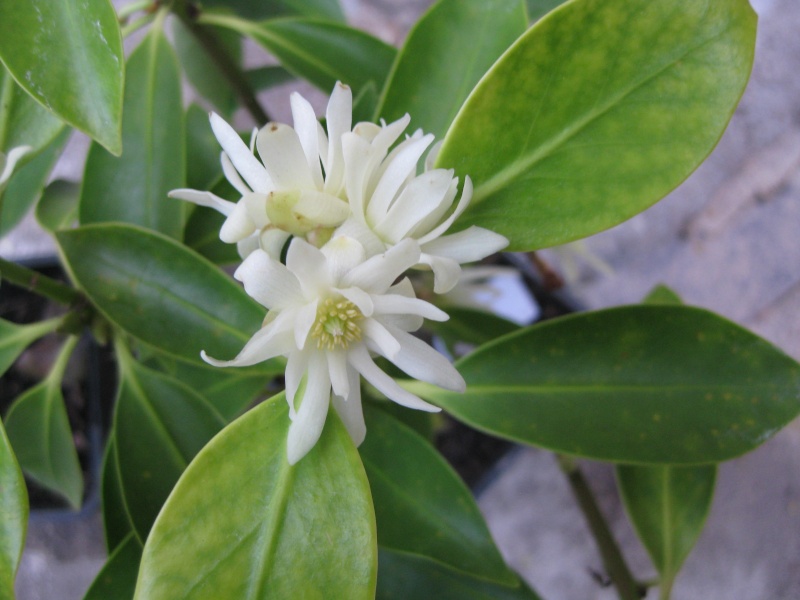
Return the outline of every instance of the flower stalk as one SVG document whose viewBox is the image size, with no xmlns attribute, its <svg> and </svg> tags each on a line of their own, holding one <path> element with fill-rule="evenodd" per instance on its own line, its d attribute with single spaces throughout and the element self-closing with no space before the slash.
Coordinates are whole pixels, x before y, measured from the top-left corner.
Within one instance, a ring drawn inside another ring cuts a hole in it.
<svg viewBox="0 0 800 600">
<path fill-rule="evenodd" d="M 0 258 L 0 277 L 22 288 L 65 305 L 74 305 L 81 301 L 82 295 L 75 289 L 33 270 L 4 259 Z"/>
</svg>

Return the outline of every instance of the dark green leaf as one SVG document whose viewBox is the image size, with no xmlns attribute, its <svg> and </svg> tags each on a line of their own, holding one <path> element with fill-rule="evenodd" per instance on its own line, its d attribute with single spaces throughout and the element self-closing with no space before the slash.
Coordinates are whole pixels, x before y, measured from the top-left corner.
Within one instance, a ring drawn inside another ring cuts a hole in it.
<svg viewBox="0 0 800 600">
<path fill-rule="evenodd" d="M 652 463 L 691 464 L 717 462 L 751 451 L 800 413 L 800 365 L 756 335 L 708 311 L 682 306 L 641 305 L 618 308 L 560 318 L 508 335 L 480 348 L 456 364 L 468 384 L 464 395 L 442 391 L 427 384 L 409 381 L 407 386 L 448 410 L 459 419 L 501 437 L 545 447 L 560 452 L 603 460 L 642 464 Z"/>
<path fill-rule="evenodd" d="M 256 90 L 264 90 L 293 80 L 294 76 L 281 66 L 265 66 L 246 71 L 245 76 L 250 85 Z"/>
<path fill-rule="evenodd" d="M 319 442 L 297 465 L 289 466 L 286 456 L 286 433 L 289 423 L 287 404 L 283 393 L 253 409 L 227 427 L 205 447 L 184 473 L 160 514 L 146 543 L 135 598 L 155 600 L 226 598 L 323 598 L 357 600 L 374 598 L 377 556 L 374 516 L 367 479 L 355 448 L 335 413 L 330 414 Z"/>
<path fill-rule="evenodd" d="M 527 3 L 528 14 L 531 21 L 537 21 L 551 11 L 561 5 L 565 3 L 566 0 L 527 0 L 526 5 Z"/>
<path fill-rule="evenodd" d="M 253 333 L 260 328 L 266 311 L 247 296 L 242 288 L 216 267 L 190 250 L 165 236 L 129 225 L 103 224 L 82 227 L 74 230 L 59 232 L 57 237 L 72 275 L 91 300 L 112 322 L 136 337 L 164 351 L 195 362 L 200 362 L 199 352 L 204 349 L 212 356 L 226 360 L 236 355 Z"/>
<path fill-rule="evenodd" d="M 134 593 L 142 550 L 141 544 L 131 532 L 110 555 L 82 600 L 132 600 Z"/>
<path fill-rule="evenodd" d="M 381 547 L 422 555 L 473 576 L 513 586 L 518 579 L 507 567 L 495 545 L 471 493 L 437 451 L 416 433 L 379 409 L 364 405 L 369 434 L 359 449 L 369 479 L 374 501 L 378 531 L 378 541 Z"/>
<path fill-rule="evenodd" d="M 233 9 L 238 15 L 252 20 L 256 20 L 288 14 L 297 14 L 309 17 L 315 17 L 340 21 L 344 21 L 344 15 L 338 0 L 207 0 L 202 4 L 212 7 L 221 7 Z"/>
<path fill-rule="evenodd" d="M 459 342 L 464 342 L 469 344 L 480 345 L 507 334 L 520 329 L 518 325 L 496 315 L 478 310 L 458 307 L 446 307 L 446 311 L 450 318 L 443 322 L 429 322 L 425 325 L 440 337 L 452 348 Z"/>
<path fill-rule="evenodd" d="M 173 19 L 173 30 L 175 46 L 182 67 L 188 80 L 200 96 L 208 100 L 226 119 L 230 119 L 237 106 L 237 96 L 235 90 L 202 45 L 180 20 Z M 225 29 L 211 28 L 207 32 L 214 37 L 220 48 L 234 64 L 241 65 L 241 40 L 238 34 Z"/>
<path fill-rule="evenodd" d="M 186 147 L 187 155 L 186 184 L 190 189 L 205 190 L 211 189 L 223 176 L 220 160 L 221 148 L 210 126 L 208 113 L 195 104 L 191 104 L 186 112 Z"/>
<path fill-rule="evenodd" d="M 341 24 L 310 19 L 293 18 L 279 19 L 255 23 L 221 15 L 208 15 L 205 19 L 208 23 L 229 28 L 253 39 L 277 58 L 286 69 L 307 80 L 328 94 L 338 80 L 349 85 L 356 96 L 369 82 L 374 82 L 381 89 L 397 53 L 394 48 L 363 32 Z"/>
<path fill-rule="evenodd" d="M 78 207 L 80 188 L 79 184 L 64 180 L 56 180 L 49 184 L 45 189 L 40 200 L 37 204 L 35 213 L 37 221 L 45 229 L 52 232 L 62 229 L 68 228 L 77 221 Z"/>
<path fill-rule="evenodd" d="M 184 215 L 184 205 L 166 196 L 170 190 L 185 187 L 185 137 L 179 68 L 173 51 L 159 26 L 155 26 L 128 59 L 122 131 L 124 154 L 116 158 L 94 143 L 87 157 L 80 203 L 80 222 L 84 224 L 100 222 L 126 222 L 153 229 L 176 238 L 181 238 Z"/>
<path fill-rule="evenodd" d="M 0 203 L 0 236 L 4 235 L 10 231 L 17 225 L 40 196 L 46 181 L 72 130 L 64 129 L 46 148 L 14 173 L 9 181 Z"/>
<path fill-rule="evenodd" d="M 484 74 L 500 56 L 528 28 L 524 0 L 440 0 L 419 20 L 410 33 L 399 55 L 388 83 L 377 116 L 391 122 L 408 113 L 411 117 L 411 130 L 420 128 L 441 138 L 470 92 Z"/>
<path fill-rule="evenodd" d="M 23 477 L 1 421 L 0 423 L 0 493 L 0 542 L 0 597 L 13 599 L 14 581 L 22 553 L 25 541 L 29 509 L 27 492 Z"/>
<path fill-rule="evenodd" d="M 717 470 L 717 465 L 686 467 L 618 465 L 616 470 L 619 487 L 629 516 L 661 577 L 660 585 L 662 598 L 668 598 L 672 583 L 683 562 L 690 552 L 702 530 L 712 502 Z"/>
<path fill-rule="evenodd" d="M 74 509 L 80 506 L 83 494 L 83 478 L 68 419 L 61 390 L 61 382 L 67 361 L 77 339 L 73 338 L 66 342 L 52 371 L 44 381 L 25 392 L 12 405 L 6 417 L 6 430 L 20 465 L 27 474 L 41 484 L 66 498 Z"/>
<path fill-rule="evenodd" d="M 4 373 L 24 350 L 34 341 L 55 330 L 61 320 L 57 319 L 25 325 L 18 325 L 0 318 L 0 376 Z"/>
<path fill-rule="evenodd" d="M 0 63 L 0 123 L 0 151 L 7 152 L 12 148 L 19 146 L 30 146 L 34 153 L 49 144 L 63 127 L 63 122 L 45 109 L 28 94 L 18 86 L 6 69 Z"/>
<path fill-rule="evenodd" d="M 125 504 L 119 470 L 116 458 L 116 452 L 113 431 L 107 441 L 101 473 L 101 497 L 104 534 L 107 552 L 112 553 L 133 531 L 133 526 Z"/>
<path fill-rule="evenodd" d="M 15 0 L 0 0 L 0 57 L 19 84 L 39 102 L 71 125 L 85 132 L 117 155 L 121 152 L 120 126 L 123 84 L 123 50 L 119 26 L 114 9 L 108 0 L 28 0 L 22 3 Z"/>
<path fill-rule="evenodd" d="M 114 434 L 116 458 L 125 505 L 139 539 L 144 541 L 164 502 L 183 471 L 197 453 L 224 425 L 224 421 L 210 405 L 190 388 L 168 376 L 152 370 L 135 362 L 125 350 L 118 346 L 121 378 L 114 419 Z"/>
<path fill-rule="evenodd" d="M 747 83 L 754 52 L 756 17 L 747 0 L 578 0 L 568 3 L 535 25 L 500 59 L 475 88 L 449 129 L 436 164 L 470 176 L 476 186 L 470 207 L 458 221 L 459 229 L 477 224 L 505 235 L 511 240 L 509 249 L 528 250 L 565 243 L 616 225 L 651 206 L 684 180 L 712 150 L 725 128 Z"/>
<path fill-rule="evenodd" d="M 681 298 L 671 289 L 663 285 L 659 285 L 654 287 L 644 300 L 645 303 L 650 304 L 659 304 L 678 305 L 682 304 Z"/>
<path fill-rule="evenodd" d="M 378 588 L 375 600 L 401 600 L 418 599 L 453 600 L 538 600 L 538 596 L 523 583 L 515 587 L 508 587 L 473 578 L 463 573 L 448 568 L 432 560 L 419 556 L 394 551 L 381 547 L 379 561 Z"/>
<path fill-rule="evenodd" d="M 237 250 L 236 244 L 223 243 L 219 238 L 219 232 L 224 222 L 226 217 L 212 209 L 204 207 L 197 207 L 192 212 L 186 226 L 184 242 L 188 247 L 215 264 L 222 265 L 231 265 L 240 263 L 242 259 Z"/>
</svg>

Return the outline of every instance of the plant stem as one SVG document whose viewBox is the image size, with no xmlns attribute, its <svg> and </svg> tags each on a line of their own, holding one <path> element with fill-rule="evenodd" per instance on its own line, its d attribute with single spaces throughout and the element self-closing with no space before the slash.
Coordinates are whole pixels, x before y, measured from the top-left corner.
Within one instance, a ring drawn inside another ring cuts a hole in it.
<svg viewBox="0 0 800 600">
<path fill-rule="evenodd" d="M 72 305 L 81 300 L 82 296 L 76 289 L 55 280 L 37 272 L 4 259 L 0 258 L 0 277 L 18 286 L 62 304 Z"/>
<path fill-rule="evenodd" d="M 121 34 L 123 38 L 126 38 L 143 27 L 152 22 L 155 18 L 155 16 L 151 14 L 146 14 L 135 20 L 130 21 L 121 27 Z"/>
<path fill-rule="evenodd" d="M 145 11 L 152 12 L 157 0 L 138 0 L 122 7 L 117 10 L 117 15 L 118 19 L 121 23 L 126 21 L 134 12 Z"/>
<path fill-rule="evenodd" d="M 223 75 L 234 89 L 242 104 L 259 126 L 266 124 L 270 119 L 258 101 L 252 87 L 246 78 L 242 70 L 230 57 L 221 45 L 215 35 L 209 29 L 198 24 L 197 20 L 200 14 L 200 9 L 192 2 L 185 0 L 177 0 L 172 7 L 172 11 L 181 21 L 202 46 Z"/>
<path fill-rule="evenodd" d="M 589 486 L 580 469 L 573 459 L 562 455 L 557 455 L 559 465 L 566 476 L 578 504 L 587 520 L 590 529 L 596 542 L 606 570 L 611 580 L 617 589 L 621 600 L 639 600 L 643 597 L 641 589 L 631 573 Z"/>
</svg>

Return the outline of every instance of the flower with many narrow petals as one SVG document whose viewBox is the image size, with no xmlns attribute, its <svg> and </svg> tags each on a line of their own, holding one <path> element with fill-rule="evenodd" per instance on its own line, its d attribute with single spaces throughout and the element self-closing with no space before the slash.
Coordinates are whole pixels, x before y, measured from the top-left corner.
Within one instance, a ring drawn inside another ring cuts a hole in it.
<svg viewBox="0 0 800 600">
<path fill-rule="evenodd" d="M 0 192 L 4 190 L 19 160 L 25 156 L 32 149 L 28 146 L 20 146 L 11 149 L 7 155 L 0 151 Z"/>
<path fill-rule="evenodd" d="M 361 242 L 346 236 L 336 236 L 319 249 L 296 236 L 290 244 L 284 265 L 259 249 L 251 253 L 233 275 L 242 282 L 248 294 L 269 309 L 264 325 L 247 343 L 237 357 L 229 361 L 220 361 L 203 354 L 205 361 L 217 366 L 248 366 L 280 355 L 288 358 L 285 377 L 291 420 L 287 444 L 287 460 L 293 465 L 312 448 L 320 436 L 331 401 L 357 446 L 363 441 L 366 431 L 361 406 L 360 376 L 391 400 L 407 407 L 428 411 L 439 410 L 403 388 L 375 364 L 373 355 L 384 356 L 412 377 L 455 391 L 464 391 L 465 381 L 447 359 L 410 333 L 421 326 L 424 319 L 447 320 L 446 314 L 428 302 L 416 298 L 408 278 L 394 283 L 405 271 L 420 261 L 419 245 L 411 238 L 398 243 L 385 252 L 369 257 Z"/>
<path fill-rule="evenodd" d="M 380 126 L 366 123 L 358 124 L 353 132 L 346 132 L 342 138 L 345 167 L 345 188 L 353 216 L 339 228 L 338 233 L 355 236 L 371 251 L 382 251 L 408 238 L 416 240 L 421 248 L 420 264 L 429 266 L 434 272 L 436 293 L 446 293 L 457 283 L 460 272 L 460 264 L 479 260 L 505 247 L 508 243 L 507 238 L 476 225 L 455 234 L 443 235 L 468 206 L 472 196 L 471 179 L 465 177 L 459 200 L 455 202 L 458 191 L 458 180 L 452 170 L 432 168 L 439 147 L 434 148 L 426 157 L 424 173 L 417 175 L 417 164 L 435 137 L 418 131 L 392 148 L 411 120 L 407 115 L 392 124 Z"/>
<path fill-rule="evenodd" d="M 279 123 L 269 123 L 257 132 L 249 148 L 227 122 L 213 112 L 210 116 L 211 127 L 222 148 L 221 163 L 226 178 L 243 197 L 236 203 L 225 200 L 207 191 L 184 189 L 173 190 L 169 196 L 216 209 L 227 217 L 220 231 L 220 240 L 229 243 L 237 243 L 243 257 L 259 246 L 276 259 L 290 235 L 329 237 L 332 230 L 349 216 L 351 210 L 344 198 L 344 168 L 341 144 L 342 134 L 350 131 L 352 120 L 352 95 L 349 87 L 337 82 L 329 101 L 326 114 L 327 134 L 319 123 L 309 102 L 295 92 L 290 97 L 294 127 Z"/>
</svg>

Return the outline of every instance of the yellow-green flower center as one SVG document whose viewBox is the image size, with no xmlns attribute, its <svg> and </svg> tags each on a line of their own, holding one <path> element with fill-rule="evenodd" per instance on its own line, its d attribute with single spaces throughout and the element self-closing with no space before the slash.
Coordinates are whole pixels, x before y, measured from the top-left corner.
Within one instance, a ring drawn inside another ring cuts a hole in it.
<svg viewBox="0 0 800 600">
<path fill-rule="evenodd" d="M 317 348 L 331 350 L 347 348 L 350 342 L 361 340 L 361 330 L 359 323 L 363 317 L 361 311 L 351 302 L 343 298 L 328 298 L 319 304 L 317 312 L 317 318 L 311 334 L 317 339 Z"/>
</svg>

